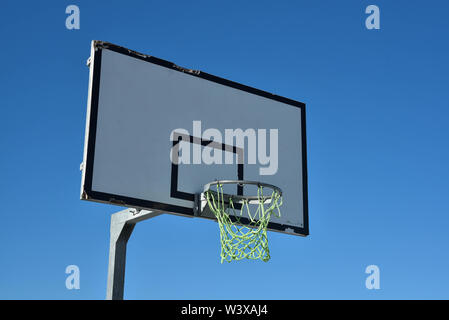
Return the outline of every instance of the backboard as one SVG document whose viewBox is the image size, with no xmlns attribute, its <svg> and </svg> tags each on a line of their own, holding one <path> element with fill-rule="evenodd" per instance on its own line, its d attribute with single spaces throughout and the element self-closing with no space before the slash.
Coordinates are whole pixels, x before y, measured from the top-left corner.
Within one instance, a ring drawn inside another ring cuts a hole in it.
<svg viewBox="0 0 449 320">
<path fill-rule="evenodd" d="M 81 199 L 194 217 L 195 195 L 202 192 L 205 184 L 215 180 L 246 180 L 259 181 L 277 186 L 283 190 L 283 203 L 280 217 L 274 217 L 268 226 L 269 230 L 298 235 L 308 235 L 308 219 L 305 108 L 303 103 L 282 97 L 199 71 L 187 69 L 170 62 L 105 42 L 93 41 L 91 49 L 89 91 L 81 193 Z M 247 194 L 254 191 L 246 188 L 236 187 L 235 194 Z"/>
</svg>

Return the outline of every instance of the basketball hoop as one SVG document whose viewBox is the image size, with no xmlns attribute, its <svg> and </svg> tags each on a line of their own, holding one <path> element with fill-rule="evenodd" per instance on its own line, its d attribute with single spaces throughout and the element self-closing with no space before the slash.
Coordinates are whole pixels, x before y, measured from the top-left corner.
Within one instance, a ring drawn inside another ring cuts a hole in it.
<svg viewBox="0 0 449 320">
<path fill-rule="evenodd" d="M 214 214 L 218 222 L 220 228 L 221 250 L 221 264 L 224 261 L 230 262 L 234 260 L 251 259 L 260 259 L 266 263 L 270 258 L 267 234 L 267 227 L 272 215 L 280 217 L 280 210 L 279 208 L 282 204 L 282 193 L 281 189 L 273 185 L 255 181 L 235 180 L 223 180 L 209 183 L 204 186 L 204 197 L 207 201 L 209 208 Z M 248 185 L 253 185 L 257 186 L 257 195 L 250 196 L 227 194 L 223 192 L 223 185 L 234 184 L 241 187 Z M 270 189 L 272 193 L 264 194 L 264 189 Z M 216 191 L 211 189 L 212 186 L 216 186 Z M 250 220 L 242 222 L 243 219 Z"/>
</svg>

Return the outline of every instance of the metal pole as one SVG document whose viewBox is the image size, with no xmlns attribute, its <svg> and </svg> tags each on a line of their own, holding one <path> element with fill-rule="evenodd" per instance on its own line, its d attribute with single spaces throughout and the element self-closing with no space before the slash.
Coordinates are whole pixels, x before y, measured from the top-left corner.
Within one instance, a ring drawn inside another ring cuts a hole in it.
<svg viewBox="0 0 449 320">
<path fill-rule="evenodd" d="M 111 216 L 110 237 L 109 263 L 108 270 L 108 278 L 106 300 L 122 300 L 124 293 L 125 267 L 126 263 L 126 251 L 127 243 L 137 222 L 152 218 L 161 214 L 161 212 L 143 210 L 128 209 L 115 213 Z"/>
</svg>

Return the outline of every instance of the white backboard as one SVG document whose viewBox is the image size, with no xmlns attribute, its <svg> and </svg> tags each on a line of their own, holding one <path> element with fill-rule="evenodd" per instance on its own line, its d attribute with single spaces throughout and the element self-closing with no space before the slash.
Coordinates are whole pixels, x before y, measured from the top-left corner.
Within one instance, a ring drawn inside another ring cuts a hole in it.
<svg viewBox="0 0 449 320">
<path fill-rule="evenodd" d="M 243 179 L 264 182 L 278 186 L 283 192 L 283 203 L 280 217 L 273 218 L 268 229 L 299 235 L 308 235 L 307 177 L 305 123 L 305 104 L 198 71 L 181 68 L 170 62 L 129 50 L 109 43 L 93 41 L 90 62 L 90 80 L 81 199 L 90 200 L 189 216 L 193 216 L 194 195 L 203 191 L 203 185 L 215 180 Z M 238 129 L 247 134 L 242 146 L 230 133 L 239 134 Z M 255 190 L 244 188 L 238 192 L 246 194 Z M 236 161 L 243 152 L 242 164 Z M 173 150 L 183 150 L 179 154 Z M 174 131 L 180 138 L 173 136 Z"/>
</svg>

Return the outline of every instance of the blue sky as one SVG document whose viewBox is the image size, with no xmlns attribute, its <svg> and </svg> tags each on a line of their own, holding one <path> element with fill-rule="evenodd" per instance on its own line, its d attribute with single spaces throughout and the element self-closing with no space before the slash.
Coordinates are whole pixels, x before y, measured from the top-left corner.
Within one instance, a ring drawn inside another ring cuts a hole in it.
<svg viewBox="0 0 449 320">
<path fill-rule="evenodd" d="M 213 222 L 165 215 L 138 224 L 128 244 L 125 299 L 449 299 L 449 84 L 448 1 L 256 1 L 243 3 L 235 1 L 130 1 L 63 1 L 53 2 L 3 1 L 0 25 L 2 71 L 0 77 L 2 120 L 0 140 L 2 172 L 0 186 L 2 227 L 0 233 L 0 299 L 101 299 L 105 298 L 109 241 L 109 218 L 119 207 L 80 201 L 79 196 L 89 70 L 85 64 L 90 52 L 90 41 L 94 39 L 108 41 L 145 53 L 307 103 L 310 236 L 306 238 L 270 233 L 272 259 L 269 263 L 257 262 L 219 264 L 218 226 Z M 381 11 L 381 30 L 365 29 L 365 8 L 370 4 L 377 4 Z M 365 267 L 372 264 L 379 265 L 381 290 L 366 290 L 365 285 Z M 81 30 L 67 30 L 65 8 L 71 4 L 79 5 L 81 13 Z M 72 263 L 80 267 L 80 290 L 67 290 L 65 268 Z"/>
</svg>

